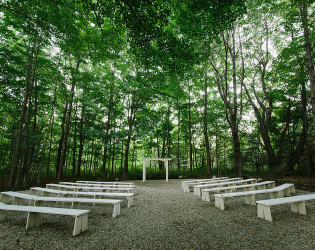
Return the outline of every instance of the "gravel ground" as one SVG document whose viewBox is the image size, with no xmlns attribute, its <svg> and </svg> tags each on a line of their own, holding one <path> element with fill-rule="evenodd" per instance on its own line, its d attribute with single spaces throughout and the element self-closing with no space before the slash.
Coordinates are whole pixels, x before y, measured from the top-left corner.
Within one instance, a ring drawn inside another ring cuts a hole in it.
<svg viewBox="0 0 315 250">
<path fill-rule="evenodd" d="M 290 212 L 290 205 L 277 206 L 272 209 L 273 223 L 261 219 L 257 217 L 256 207 L 244 204 L 244 197 L 229 199 L 226 203 L 226 210 L 222 211 L 214 207 L 214 199 L 210 203 L 202 201 L 200 197 L 195 196 L 191 193 L 183 193 L 180 180 L 170 180 L 168 184 L 165 180 L 147 181 L 148 182 L 134 181 L 137 186 L 138 194 L 135 198 L 135 205 L 128 209 L 126 200 L 122 203 L 121 215 L 115 219 L 111 218 L 113 205 L 98 205 L 94 207 L 87 204 L 80 205 L 81 209 L 90 209 L 88 231 L 72 238 L 73 218 L 66 216 L 46 215 L 41 226 L 25 231 L 26 219 L 26 213 L 7 212 L 6 220 L 0 224 L 0 249 L 188 249 L 267 249 L 315 249 L 315 201 L 310 201 L 306 203 L 307 216 L 297 214 Z M 267 199 L 269 195 L 258 195 L 257 199 Z M 297 190 L 297 194 L 305 194 L 310 192 Z M 54 203 L 48 203 L 49 207 Z M 61 203 L 56 206 L 63 206 Z"/>
</svg>

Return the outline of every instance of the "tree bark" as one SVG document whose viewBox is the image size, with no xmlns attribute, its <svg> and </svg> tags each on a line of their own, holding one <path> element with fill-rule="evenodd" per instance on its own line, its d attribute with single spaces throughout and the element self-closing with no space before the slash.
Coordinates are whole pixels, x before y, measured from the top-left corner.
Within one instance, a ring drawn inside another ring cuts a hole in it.
<svg viewBox="0 0 315 250">
<path fill-rule="evenodd" d="M 113 79 L 112 80 L 111 84 L 109 101 L 108 106 L 107 120 L 106 125 L 105 137 L 104 144 L 103 157 L 102 170 L 101 168 L 102 176 L 104 176 L 105 175 L 107 158 L 108 143 L 109 137 L 109 132 L 111 128 L 111 124 L 113 109 L 114 88 L 114 72 L 112 72 Z"/>
<path fill-rule="evenodd" d="M 131 99 L 130 110 L 128 118 L 128 132 L 126 144 L 125 151 L 125 155 L 123 173 L 123 179 L 126 179 L 128 174 L 128 168 L 129 152 L 130 144 L 132 133 L 133 126 L 135 119 L 135 93 L 133 93 Z"/>
<path fill-rule="evenodd" d="M 286 165 L 286 169 L 289 173 L 293 173 L 294 171 L 294 167 L 297 163 L 301 156 L 305 147 L 308 126 L 307 115 L 307 102 L 306 91 L 306 87 L 304 82 L 301 82 L 301 97 L 302 115 L 303 127 L 301 135 L 299 139 L 298 145 L 292 153 Z"/>
<path fill-rule="evenodd" d="M 225 112 L 227 121 L 230 126 L 232 134 L 234 150 L 234 165 L 236 172 L 238 176 L 243 176 L 243 168 L 241 152 L 238 128 L 241 119 L 242 113 L 242 93 L 240 103 L 238 100 L 238 85 L 242 86 L 244 79 L 245 72 L 244 61 L 241 56 L 241 67 L 239 79 L 237 82 L 236 59 L 235 32 L 233 27 L 231 34 L 227 31 L 225 35 L 223 33 L 222 37 L 224 48 L 224 54 L 221 58 L 222 65 L 219 66 L 223 68 L 223 73 L 220 71 L 215 59 L 213 51 L 212 52 L 209 61 L 213 68 L 215 72 L 216 77 L 216 81 L 221 99 L 223 100 L 225 108 Z M 230 90 L 229 82 L 228 77 L 228 71 L 230 70 L 229 61 L 230 60 L 232 64 L 232 81 L 233 91 Z M 210 50 L 214 50 L 213 46 Z M 230 42 L 230 38 L 231 40 L 231 45 Z M 221 52 L 217 51 L 219 53 Z"/>
<path fill-rule="evenodd" d="M 177 167 L 179 173 L 181 171 L 180 162 L 180 127 L 181 123 L 180 121 L 181 115 L 180 100 L 178 95 L 177 97 L 177 103 L 178 117 L 177 115 L 178 119 L 178 123 L 177 128 L 178 129 L 177 136 Z"/>
<path fill-rule="evenodd" d="M 33 57 L 35 48 L 35 44 L 34 44 L 31 49 L 31 50 L 28 55 L 28 64 L 26 77 L 26 81 L 24 93 L 24 98 L 22 106 L 22 108 L 20 116 L 18 129 L 16 139 L 16 141 L 13 160 L 12 162 L 10 178 L 8 183 L 11 187 L 16 181 L 18 165 L 20 160 L 20 151 L 21 147 L 20 143 L 21 143 L 23 127 L 25 122 L 25 115 L 27 110 L 27 106 L 29 98 L 29 91 L 31 82 L 31 78 L 33 63 Z"/>
<path fill-rule="evenodd" d="M 188 123 L 189 137 L 189 157 L 190 161 L 189 162 L 190 169 L 190 173 L 192 173 L 193 167 L 193 153 L 192 136 L 192 129 L 191 112 L 191 100 L 190 93 L 191 89 L 188 82 L 189 95 L 188 112 L 188 117 L 189 119 Z"/>
<path fill-rule="evenodd" d="M 311 45 L 309 28 L 308 21 L 308 10 L 307 5 L 305 1 L 301 1 L 300 4 L 300 10 L 301 20 L 303 27 L 303 31 L 305 43 L 305 52 L 307 64 L 307 66 L 309 74 L 310 85 L 311 95 L 311 102 L 313 121 L 313 127 L 314 137 L 315 135 L 315 83 L 314 70 L 314 66 L 312 54 L 312 49 Z"/>
<path fill-rule="evenodd" d="M 206 156 L 207 162 L 206 160 L 207 168 L 207 175 L 210 175 L 211 173 L 211 156 L 210 145 L 208 135 L 208 111 L 207 113 L 208 105 L 208 98 L 207 89 L 208 87 L 206 75 L 204 77 L 204 108 L 203 131 L 205 140 L 206 152 Z"/>
<path fill-rule="evenodd" d="M 70 94 L 69 107 L 66 119 L 65 127 L 65 131 L 64 135 L 62 139 L 62 144 L 61 155 L 59 163 L 58 171 L 57 175 L 57 179 L 60 180 L 62 177 L 63 171 L 63 167 L 65 163 L 67 152 L 68 136 L 70 129 L 70 120 L 71 118 L 74 95 L 75 86 L 77 81 L 77 77 L 76 75 L 78 72 L 81 60 L 80 61 L 80 57 L 77 61 L 77 62 L 74 74 L 72 76 L 72 83 L 71 90 Z"/>
<path fill-rule="evenodd" d="M 84 123 L 85 109 L 85 105 L 86 104 L 82 103 L 82 108 L 81 113 L 80 124 L 79 143 L 79 151 L 77 167 L 77 176 L 80 176 L 81 172 L 81 167 L 83 151 L 84 143 L 84 132 L 83 134 L 84 127 Z M 83 90 L 83 98 L 85 94 L 85 90 Z"/>
</svg>

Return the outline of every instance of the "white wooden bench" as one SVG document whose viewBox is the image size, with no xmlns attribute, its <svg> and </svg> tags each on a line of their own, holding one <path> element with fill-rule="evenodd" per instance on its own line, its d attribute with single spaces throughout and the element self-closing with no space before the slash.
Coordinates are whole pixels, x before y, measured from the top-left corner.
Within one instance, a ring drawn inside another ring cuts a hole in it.
<svg viewBox="0 0 315 250">
<path fill-rule="evenodd" d="M 88 230 L 88 216 L 89 210 L 70 209 L 64 208 L 41 207 L 33 206 L 27 206 L 11 205 L 0 203 L 0 221 L 5 220 L 5 211 L 13 211 L 26 212 L 28 213 L 26 225 L 26 229 L 32 228 L 38 226 L 42 224 L 42 214 L 49 214 L 64 215 L 71 216 L 75 217 L 73 233 L 73 236 L 75 236 L 87 230 Z"/>
<path fill-rule="evenodd" d="M 201 190 L 204 189 L 211 187 L 214 188 L 214 187 L 231 186 L 236 186 L 236 184 L 245 184 L 249 183 L 254 184 L 252 183 L 257 183 L 257 179 L 246 179 L 244 180 L 236 180 L 223 182 L 207 184 L 197 185 L 193 186 L 194 190 L 194 195 L 201 196 Z"/>
<path fill-rule="evenodd" d="M 94 199 L 82 198 L 70 197 L 72 198 L 64 197 L 42 197 L 18 192 L 8 191 L 6 192 L 2 192 L 1 195 L 1 202 L 6 203 L 10 203 L 11 201 L 13 205 L 24 205 L 27 199 L 29 201 L 29 205 L 40 206 L 40 202 L 67 202 L 71 203 L 71 207 L 72 209 L 76 209 L 78 208 L 80 203 L 84 203 L 101 204 L 110 204 L 114 205 L 112 217 L 114 218 L 120 215 L 120 205 L 122 201 L 121 200 L 105 199 Z"/>
<path fill-rule="evenodd" d="M 254 191 L 256 186 L 258 190 L 269 188 L 274 188 L 275 186 L 275 182 L 273 181 L 263 181 L 265 182 L 260 182 L 251 184 L 239 185 L 235 186 L 221 187 L 216 188 L 204 189 L 201 190 L 202 196 L 202 200 L 205 201 L 210 202 L 210 193 L 220 193 L 221 191 L 225 191 L 225 193 L 230 193 L 236 190 L 241 189 L 244 191 Z"/>
<path fill-rule="evenodd" d="M 61 190 L 72 190 L 77 192 L 82 191 L 87 191 L 85 192 L 92 191 L 104 191 L 108 192 L 113 191 L 118 191 L 122 192 L 125 191 L 130 192 L 134 190 L 134 188 L 126 187 L 120 188 L 122 187 L 95 187 L 91 187 L 77 186 L 73 186 L 57 184 L 46 184 L 46 188 L 56 189 Z"/>
<path fill-rule="evenodd" d="M 196 185 L 201 182 L 207 181 L 211 181 L 220 180 L 227 179 L 227 177 L 216 177 L 218 178 L 205 179 L 189 180 L 187 180 L 181 181 L 183 190 L 185 185 L 187 183 L 196 183 Z"/>
<path fill-rule="evenodd" d="M 291 203 L 291 211 L 305 215 L 306 215 L 305 201 L 311 200 L 315 200 L 315 194 L 309 194 L 307 195 L 301 195 L 288 197 L 265 200 L 256 201 L 257 207 L 257 213 L 258 217 L 259 217 L 272 222 L 273 220 L 271 214 L 271 207 L 273 206 Z"/>
<path fill-rule="evenodd" d="M 57 197 L 69 197 L 73 196 L 78 197 L 78 196 L 91 197 L 91 195 L 94 199 L 104 197 L 119 198 L 126 198 L 128 202 L 128 208 L 132 207 L 134 204 L 134 199 L 135 193 L 118 193 L 98 192 L 85 192 L 67 191 L 52 189 L 43 188 L 39 187 L 34 187 L 30 188 L 30 194 L 37 195 L 48 196 L 57 195 Z"/>
<path fill-rule="evenodd" d="M 239 177 L 235 178 L 227 179 L 205 181 L 199 182 L 198 185 L 205 184 L 221 183 L 222 182 L 235 181 L 243 179 Z M 188 193 L 190 192 L 190 188 L 197 185 L 195 184 L 197 183 L 185 183 L 184 186 L 183 190 L 184 192 L 188 192 Z"/>
<path fill-rule="evenodd" d="M 60 185 L 68 185 L 72 186 L 89 187 L 107 187 L 124 188 L 134 188 L 137 186 L 135 185 L 129 185 L 107 184 L 95 184 L 85 183 L 69 182 L 59 182 Z"/>
<path fill-rule="evenodd" d="M 215 199 L 215 206 L 222 210 L 225 210 L 224 203 L 224 198 L 230 198 L 240 196 L 244 196 L 245 198 L 245 203 L 247 204 L 256 205 L 255 199 L 255 195 L 259 194 L 263 194 L 270 193 L 270 197 L 273 199 L 274 198 L 280 198 L 284 196 L 290 196 L 292 192 L 293 194 L 295 191 L 294 184 L 290 184 L 286 183 L 288 184 L 283 184 L 274 188 L 262 190 L 249 191 L 241 192 L 230 193 L 220 194 L 216 194 L 214 195 Z"/>
<path fill-rule="evenodd" d="M 96 184 L 96 185 L 101 184 L 101 185 L 103 184 L 118 185 L 134 185 L 134 183 L 132 182 L 109 182 L 93 181 L 76 181 L 77 183 L 81 183 Z"/>
</svg>

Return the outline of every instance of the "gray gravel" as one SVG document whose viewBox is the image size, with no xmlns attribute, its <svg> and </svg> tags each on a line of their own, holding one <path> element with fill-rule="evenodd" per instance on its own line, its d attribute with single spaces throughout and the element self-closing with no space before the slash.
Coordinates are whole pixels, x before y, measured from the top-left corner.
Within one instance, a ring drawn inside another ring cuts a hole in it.
<svg viewBox="0 0 315 250">
<path fill-rule="evenodd" d="M 168 184 L 163 180 L 143 182 L 139 181 L 134 181 L 137 186 L 138 194 L 135 198 L 135 206 L 128 209 L 126 200 L 122 203 L 121 215 L 113 220 L 112 216 L 112 205 L 98 205 L 94 207 L 87 204 L 80 205 L 81 209 L 90 209 L 89 220 L 89 231 L 72 238 L 73 218 L 66 216 L 45 215 L 44 224 L 36 228 L 25 230 L 26 220 L 26 213 L 7 212 L 6 220 L 0 224 L 0 249 L 188 249 L 223 249 L 227 248 L 234 249 L 315 249 L 315 201 L 306 202 L 306 208 L 308 215 L 304 216 L 290 212 L 290 205 L 277 206 L 272 209 L 273 223 L 261 219 L 257 217 L 256 207 L 244 204 L 244 197 L 229 199 L 226 203 L 226 210 L 222 211 L 216 208 L 213 200 L 209 203 L 203 201 L 192 193 L 183 193 L 180 180 L 170 180 Z M 267 199 L 269 195 L 259 195 L 257 199 Z M 308 192 L 297 190 L 297 194 L 304 194 Z M 49 207 L 54 203 L 47 203 Z M 63 207 L 62 203 L 56 205 Z"/>
</svg>

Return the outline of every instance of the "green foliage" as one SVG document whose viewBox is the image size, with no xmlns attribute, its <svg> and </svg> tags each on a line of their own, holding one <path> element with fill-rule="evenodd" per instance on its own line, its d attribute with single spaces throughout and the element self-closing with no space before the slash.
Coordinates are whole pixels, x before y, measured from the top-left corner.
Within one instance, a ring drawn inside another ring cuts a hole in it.
<svg viewBox="0 0 315 250">
<path fill-rule="evenodd" d="M 201 178 L 206 176 L 206 154 L 204 132 L 204 87 L 207 83 L 208 104 L 206 120 L 212 160 L 212 174 L 233 175 L 233 142 L 224 103 L 218 92 L 215 73 L 209 60 L 210 52 L 216 50 L 215 57 L 225 62 L 223 34 L 230 34 L 224 38 L 231 43 L 231 30 L 235 30 L 237 55 L 236 68 L 242 69 L 242 59 L 246 68 L 245 83 L 249 85 L 254 81 L 257 95 L 264 104 L 268 103 L 257 73 L 266 52 L 265 41 L 268 37 L 272 52 L 268 55 L 270 61 L 266 70 L 267 91 L 274 105 L 268 130 L 273 148 L 278 149 L 289 107 L 290 115 L 284 141 L 284 156 L 288 157 L 293 151 L 302 132 L 301 83 L 307 83 L 308 78 L 298 6 L 295 1 L 212 1 L 208 0 L 172 1 L 106 1 L 65 0 L 61 1 L 12 0 L 0 2 L 0 171 L 2 177 L 9 180 L 13 174 L 18 179 L 13 185 L 25 185 L 55 176 L 61 152 L 65 152 L 63 174 L 65 178 L 96 179 L 112 179 L 119 178 L 142 179 L 142 169 L 139 164 L 141 157 L 171 157 L 174 163 L 169 178 Z M 241 148 L 245 174 L 258 171 L 267 163 L 267 156 L 259 132 L 260 127 L 254 117 L 252 107 L 245 96 L 243 86 L 237 86 L 238 111 L 243 113 L 243 119 L 239 121 Z M 165 179 L 161 164 L 156 163 L 155 170 L 147 172 L 148 179 Z M 233 80 L 231 57 L 227 54 L 226 69 L 227 84 Z M 229 100 L 233 99 L 233 87 L 225 90 Z M 128 174 L 123 168 L 128 155 Z M 253 88 L 249 88 L 250 95 L 255 96 Z M 11 171 L 16 161 L 16 172 Z M 314 2 L 307 1 L 311 9 Z M 240 78 L 240 69 L 235 74 Z M 311 13 L 310 26 L 313 32 L 312 24 Z M 306 112 L 309 118 L 309 106 Z"/>
</svg>

